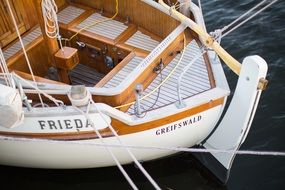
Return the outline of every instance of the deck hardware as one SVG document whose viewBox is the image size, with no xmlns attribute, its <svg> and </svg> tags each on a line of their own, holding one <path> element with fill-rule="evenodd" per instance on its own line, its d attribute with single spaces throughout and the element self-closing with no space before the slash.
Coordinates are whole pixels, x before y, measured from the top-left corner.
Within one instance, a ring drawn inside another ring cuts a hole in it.
<svg viewBox="0 0 285 190">
<path fill-rule="evenodd" d="M 128 25 L 130 21 L 129 16 L 127 16 L 126 19 L 127 20 L 123 23 L 126 25 Z"/>
<path fill-rule="evenodd" d="M 86 46 L 86 44 L 84 42 L 80 41 L 76 41 L 77 46 L 78 44 L 78 49 L 81 50 L 85 48 Z"/>
<path fill-rule="evenodd" d="M 141 84 L 137 84 L 135 88 L 135 94 L 136 98 L 135 107 L 135 113 L 138 117 L 141 116 L 142 113 L 141 108 L 141 104 L 140 100 L 141 101 L 140 99 L 143 91 L 143 85 Z"/>
<path fill-rule="evenodd" d="M 80 106 L 85 106 L 89 103 L 89 99 L 90 95 L 88 91 L 87 91 L 85 86 L 83 85 L 74 85 L 76 86 L 72 86 L 69 93 L 68 92 L 68 97 L 71 102 L 73 106 L 82 107 Z"/>
<path fill-rule="evenodd" d="M 268 80 L 264 78 L 261 78 L 259 81 L 257 89 L 260 90 L 264 91 L 265 90 L 267 89 L 268 84 Z"/>
<path fill-rule="evenodd" d="M 105 44 L 102 51 L 102 52 L 104 55 L 108 52 L 108 48 Z"/>
<path fill-rule="evenodd" d="M 161 61 L 157 64 L 158 65 L 153 68 L 153 72 L 157 73 L 157 74 L 161 72 L 164 66 L 164 64 L 162 60 L 162 59 L 159 60 Z"/>
<path fill-rule="evenodd" d="M 107 67 L 112 69 L 113 67 L 114 69 L 115 64 L 114 66 L 114 62 L 112 58 L 113 57 L 107 56 L 105 56 L 105 62 Z"/>
<path fill-rule="evenodd" d="M 19 78 L 18 80 L 15 76 L 14 78 L 13 76 L 15 84 L 17 87 L 19 91 L 20 95 L 22 99 L 23 104 L 25 105 L 28 111 L 31 111 L 32 109 L 31 103 L 33 102 L 29 102 L 29 100 L 26 95 L 26 93 L 25 93 L 21 84 L 19 80 Z"/>
<path fill-rule="evenodd" d="M 115 46 L 111 49 L 115 52 L 116 52 L 118 48 Z"/>
<path fill-rule="evenodd" d="M 90 57 L 95 58 L 99 56 L 101 56 L 102 52 L 101 54 L 102 50 L 100 48 L 93 46 L 89 44 L 86 44 L 87 49 L 90 54 Z"/>
<path fill-rule="evenodd" d="M 47 72 L 46 77 L 47 78 L 51 80 L 60 81 L 58 74 L 58 72 L 56 68 L 54 67 L 49 67 Z"/>
</svg>

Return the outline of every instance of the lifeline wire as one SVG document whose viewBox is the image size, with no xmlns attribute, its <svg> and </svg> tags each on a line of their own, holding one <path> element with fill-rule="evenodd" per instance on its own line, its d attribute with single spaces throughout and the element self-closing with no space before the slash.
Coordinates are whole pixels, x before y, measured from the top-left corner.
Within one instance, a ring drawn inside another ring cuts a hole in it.
<svg viewBox="0 0 285 190">
<path fill-rule="evenodd" d="M 46 139 L 30 138 L 19 138 L 3 136 L 0 136 L 0 140 L 6 140 L 18 142 L 45 142 L 57 144 L 64 144 L 88 146 L 97 146 L 102 147 L 106 146 L 114 148 L 123 148 L 142 149 L 148 150 L 169 151 L 179 152 L 198 153 L 225 153 L 229 154 L 246 155 L 267 156 L 276 156 L 285 157 L 285 152 L 277 151 L 266 151 L 244 150 L 230 150 L 208 149 L 194 148 L 172 147 L 153 146 L 131 145 L 126 145 L 110 143 L 106 143 L 102 144 L 103 143 L 89 142 L 84 142 L 68 141 L 50 140 Z"/>
<path fill-rule="evenodd" d="M 110 147 L 106 146 L 104 146 L 115 162 L 117 166 L 123 175 L 134 190 L 138 190 L 138 189 L 123 167 L 122 166 L 119 161 L 114 154 L 110 149 Z M 89 114 L 90 105 L 91 101 L 89 101 L 87 108 L 86 114 L 81 110 L 75 106 L 73 106 L 76 110 L 83 114 L 91 125 L 94 130 L 96 134 L 99 138 L 101 143 L 104 144 L 105 144 L 104 139 L 101 135 L 97 128 L 95 126 L 94 122 L 90 119 Z"/>
<path fill-rule="evenodd" d="M 133 161 L 134 161 L 136 165 L 141 171 L 153 186 L 155 189 L 159 190 L 161 189 L 158 185 L 154 180 L 144 168 L 141 164 L 136 158 L 132 152 L 131 152 L 129 148 L 125 147 L 126 150 L 131 157 Z M 103 115 L 101 111 L 97 106 L 91 96 L 90 100 L 95 107 L 98 112 L 104 121 L 108 126 L 109 128 L 115 136 L 120 144 L 121 144 L 123 148 L 125 145 L 121 140 L 119 136 L 112 126 L 106 119 Z"/>
<path fill-rule="evenodd" d="M 223 37 L 227 35 L 235 30 L 245 23 L 247 22 L 266 9 L 278 1 L 279 0 L 273 0 L 273 1 L 265 6 L 261 9 L 257 11 L 257 12 L 253 14 L 249 17 L 228 31 L 226 33 L 222 34 L 222 38 Z M 263 4 L 264 4 L 266 0 L 265 0 L 261 2 L 245 13 L 238 18 L 227 26 L 226 26 L 222 29 L 222 33 L 223 32 L 233 25 L 238 21 L 240 20 L 247 15 L 252 12 Z"/>
</svg>

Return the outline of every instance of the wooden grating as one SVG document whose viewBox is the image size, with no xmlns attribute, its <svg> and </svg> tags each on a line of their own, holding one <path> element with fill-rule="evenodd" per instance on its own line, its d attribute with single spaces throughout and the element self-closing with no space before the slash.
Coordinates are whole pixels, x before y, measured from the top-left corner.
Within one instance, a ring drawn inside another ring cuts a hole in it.
<svg viewBox="0 0 285 190">
<path fill-rule="evenodd" d="M 16 41 L 16 42 L 3 51 L 3 54 L 6 60 L 7 60 L 17 53 L 22 50 L 22 48 L 21 44 L 19 40 Z M 22 38 L 23 43 L 25 46 L 31 43 L 36 39 L 42 35 L 40 27 L 36 27 L 35 29 L 31 31 L 26 35 L 23 37 Z"/>
<path fill-rule="evenodd" d="M 57 14 L 58 18 L 58 20 L 60 23 L 67 24 L 71 23 L 71 22 L 77 18 L 82 14 L 86 11 L 85 10 L 74 6 L 68 5 L 70 6 L 68 6 L 62 10 Z"/>
<path fill-rule="evenodd" d="M 177 102 L 178 101 L 177 84 L 178 79 L 180 75 L 184 70 L 188 63 L 195 57 L 201 53 L 201 51 L 196 41 L 194 40 L 186 46 L 186 50 L 180 64 L 176 69 L 167 81 L 161 86 L 159 92 L 158 90 L 149 96 L 145 99 L 140 102 L 144 110 L 148 110 L 149 108 L 154 109 Z M 210 81 L 207 69 L 206 64 L 202 55 L 190 68 L 185 74 L 181 81 L 181 94 L 182 98 L 187 98 L 211 89 Z M 144 91 L 142 96 L 145 96 L 158 86 L 169 74 L 177 64 L 182 54 L 178 54 L 162 71 Z M 133 114 L 134 112 L 134 106 L 131 106 L 128 111 L 128 113 Z"/>
<path fill-rule="evenodd" d="M 86 28 L 85 30 L 89 32 L 94 33 L 107 38 L 114 40 L 124 32 L 128 27 L 128 26 L 121 22 L 114 20 L 110 20 L 97 24 L 94 23 L 101 21 L 108 19 L 109 18 L 105 17 L 98 13 L 94 13 L 78 25 L 77 24 L 77 28 Z"/>
<path fill-rule="evenodd" d="M 124 80 L 139 64 L 144 58 L 136 56 L 130 60 L 128 64 L 127 64 L 111 79 L 102 87 L 109 88 L 115 87 L 117 86 L 124 81 Z"/>
<path fill-rule="evenodd" d="M 99 82 L 104 76 L 102 73 L 100 73 L 94 69 L 85 65 L 81 64 L 78 64 L 74 69 L 70 71 L 69 75 L 71 82 L 72 85 L 80 85 L 93 86 Z"/>
<path fill-rule="evenodd" d="M 151 38 L 151 37 L 145 34 L 140 31 L 138 31 L 130 37 L 125 43 L 125 44 L 138 48 L 148 51 L 152 51 L 155 47 L 159 45 L 160 42 Z"/>
</svg>

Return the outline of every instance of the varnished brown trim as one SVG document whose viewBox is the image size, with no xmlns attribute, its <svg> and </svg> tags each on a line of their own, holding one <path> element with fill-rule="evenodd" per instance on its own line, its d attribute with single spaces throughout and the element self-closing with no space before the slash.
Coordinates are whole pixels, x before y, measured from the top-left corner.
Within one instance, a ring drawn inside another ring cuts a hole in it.
<svg viewBox="0 0 285 190">
<path fill-rule="evenodd" d="M 131 53 L 122 61 L 113 69 L 102 79 L 101 80 L 99 83 L 97 83 L 95 87 L 101 87 L 103 86 L 117 74 L 125 65 L 129 63 L 131 59 L 135 57 L 135 55 L 133 52 Z"/>
<path fill-rule="evenodd" d="M 34 76 L 34 77 L 36 81 L 36 82 L 45 83 L 52 84 L 63 85 L 67 85 L 64 83 L 60 82 L 52 80 L 51 80 L 37 76 Z M 14 71 L 15 73 L 21 77 L 25 79 L 30 80 L 32 81 L 33 79 L 32 75 L 21 71 L 15 70 Z"/>
<path fill-rule="evenodd" d="M 176 121 L 185 118 L 192 116 L 210 109 L 223 104 L 224 102 L 224 97 L 209 102 L 201 105 L 173 115 L 164 118 L 134 126 L 130 126 L 116 119 L 112 118 L 112 122 L 111 124 L 115 130 L 119 135 L 124 135 L 141 132 L 159 127 Z M 13 137 L 32 138 L 46 139 L 63 140 L 79 140 L 94 139 L 98 138 L 94 130 L 90 131 L 84 132 L 76 132 L 56 133 L 58 134 L 52 133 L 26 133 L 4 132 L 0 132 L 0 135 L 5 136 Z M 106 128 L 99 131 L 103 137 L 109 137 L 115 135 L 107 128 Z"/>
<path fill-rule="evenodd" d="M 212 108 L 223 104 L 224 100 L 224 98 L 219 98 L 221 99 L 214 100 L 191 109 L 189 109 L 183 112 L 166 117 L 165 118 L 150 122 L 134 126 L 128 126 L 118 120 L 114 119 L 112 121 L 112 126 L 117 130 L 119 135 L 123 135 L 140 132 L 158 127 L 164 125 L 177 121 L 182 119 L 202 112 Z"/>
<path fill-rule="evenodd" d="M 207 71 L 208 76 L 211 88 L 217 87 L 216 86 L 216 85 L 212 69 L 208 55 L 209 54 L 203 54 L 203 58 L 206 65 Z M 200 48 L 202 45 L 202 44 L 198 38 L 195 39 L 199 46 Z"/>
</svg>

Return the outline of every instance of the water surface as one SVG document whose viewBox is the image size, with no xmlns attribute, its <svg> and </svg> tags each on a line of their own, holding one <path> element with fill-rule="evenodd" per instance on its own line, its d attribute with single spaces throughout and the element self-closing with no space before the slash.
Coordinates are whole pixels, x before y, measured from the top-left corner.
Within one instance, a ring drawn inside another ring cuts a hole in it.
<svg viewBox="0 0 285 190">
<path fill-rule="evenodd" d="M 285 151 L 285 48 L 285 1 L 279 0 L 279 2 L 246 24 L 229 35 L 222 39 L 222 46 L 236 58 L 241 61 L 247 56 L 256 54 L 261 56 L 268 62 L 269 68 L 268 78 L 269 82 L 268 88 L 262 95 L 257 112 L 247 139 L 241 148 L 243 150 Z M 231 190 L 238 189 L 257 189 L 261 190 L 274 189 L 285 189 L 285 158 L 269 156 L 237 156 L 234 162 L 230 178 L 226 186 L 221 186 L 200 170 L 199 166 L 190 154 L 181 154 L 153 162 L 144 163 L 145 167 L 163 189 L 227 189 Z M 0 167 L 1 173 L 4 177 L 1 177 L 2 186 L 7 185 L 11 188 L 32 189 L 108 189 L 131 189 L 128 185 L 117 168 L 113 167 L 101 169 L 77 170 L 43 170 L 27 169 L 8 167 Z M 212 31 L 228 24 L 251 7 L 260 2 L 259 0 L 240 0 L 236 1 L 224 0 L 202 0 L 203 10 L 208 31 Z M 135 180 L 140 189 L 152 189 L 152 187 L 139 172 L 139 170 L 130 165 L 125 168 Z M 237 78 L 225 65 L 225 69 L 231 88 L 234 89 Z"/>
</svg>

